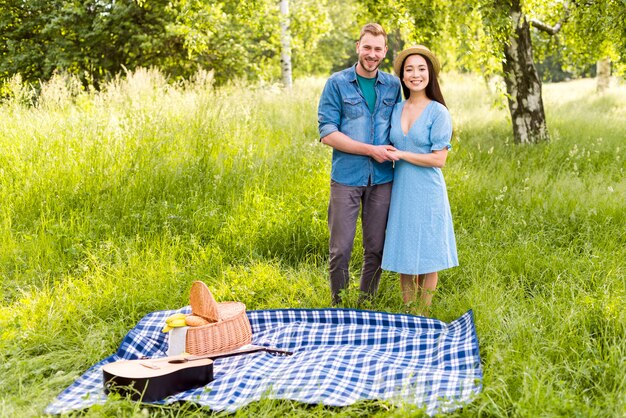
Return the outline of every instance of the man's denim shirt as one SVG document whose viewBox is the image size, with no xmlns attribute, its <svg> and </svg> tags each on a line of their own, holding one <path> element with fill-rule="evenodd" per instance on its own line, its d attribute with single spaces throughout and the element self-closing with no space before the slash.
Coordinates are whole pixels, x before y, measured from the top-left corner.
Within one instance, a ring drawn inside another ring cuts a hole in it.
<svg viewBox="0 0 626 418">
<path fill-rule="evenodd" d="M 365 99 L 357 83 L 356 65 L 349 68 L 334 74 L 327 81 L 320 99 L 318 111 L 318 124 L 320 139 L 336 131 L 340 131 L 354 140 L 364 143 L 375 145 L 390 144 L 389 137 L 391 113 L 395 104 L 401 101 L 400 79 L 379 70 L 377 74 L 377 80 L 375 84 L 376 102 L 374 113 L 370 112 Z M 391 162 L 378 163 L 368 156 L 345 153 L 333 148 L 331 179 L 344 185 L 355 186 L 364 186 L 388 183 L 393 180 L 393 170 Z"/>
</svg>

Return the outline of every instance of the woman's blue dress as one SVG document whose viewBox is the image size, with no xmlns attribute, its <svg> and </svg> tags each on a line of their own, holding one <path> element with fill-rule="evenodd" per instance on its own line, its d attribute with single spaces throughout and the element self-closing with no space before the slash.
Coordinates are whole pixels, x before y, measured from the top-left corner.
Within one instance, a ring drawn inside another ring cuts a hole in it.
<svg viewBox="0 0 626 418">
<path fill-rule="evenodd" d="M 405 274 L 421 274 L 435 272 L 458 265 L 458 260 L 452 218 L 444 178 L 440 168 L 417 166 L 402 160 L 395 163 L 394 178 L 382 264 L 383 269 Z M 417 153 L 426 153 L 451 147 L 452 125 L 450 115 L 446 107 L 435 101 L 431 101 L 405 135 L 402 130 L 400 120 L 405 101 L 395 105 L 392 115 L 390 137 L 391 142 L 397 149 Z"/>
</svg>

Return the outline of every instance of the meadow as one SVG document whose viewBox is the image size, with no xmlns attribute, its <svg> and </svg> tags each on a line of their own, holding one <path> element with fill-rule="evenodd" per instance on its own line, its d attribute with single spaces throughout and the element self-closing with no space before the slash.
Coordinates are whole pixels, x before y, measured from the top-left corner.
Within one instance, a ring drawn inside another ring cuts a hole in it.
<svg viewBox="0 0 626 418">
<path fill-rule="evenodd" d="M 0 417 L 42 416 L 45 406 L 93 364 L 115 352 L 127 331 L 149 312 L 187 306 L 191 282 L 204 280 L 219 301 L 244 301 L 248 309 L 329 307 L 326 218 L 331 150 L 318 142 L 316 107 L 324 79 L 298 79 L 290 93 L 270 84 L 240 83 L 213 89 L 210 74 L 200 73 L 190 82 L 172 85 L 157 71 L 140 70 L 106 84 L 101 92 L 82 90 L 73 80 L 59 76 L 43 86 L 35 106 L 28 105 L 32 93 L 14 82 L 11 98 L 0 105 L 0 388 Z M 594 80 L 586 79 L 543 86 L 551 142 L 528 146 L 513 145 L 508 111 L 502 98 L 476 76 L 443 74 L 443 89 L 456 126 L 453 147 L 444 170 L 455 226 L 461 266 L 442 272 L 431 316 L 451 322 L 471 308 L 474 312 L 484 371 L 483 391 L 473 403 L 449 415 L 459 417 L 626 416 L 626 86 L 615 81 L 610 91 L 596 95 Z M 242 409 L 235 416 L 423 416 L 419 410 L 383 402 L 362 402 L 347 408 L 309 406 L 293 402 L 264 400 Z M 117 400 L 79 413 L 75 416 L 223 416 L 188 404 L 154 408 Z M 397 276 L 385 272 L 377 300 L 364 308 L 404 313 Z M 345 306 L 357 308 L 357 277 L 361 260 L 359 235 L 353 258 L 353 278 Z"/>
</svg>

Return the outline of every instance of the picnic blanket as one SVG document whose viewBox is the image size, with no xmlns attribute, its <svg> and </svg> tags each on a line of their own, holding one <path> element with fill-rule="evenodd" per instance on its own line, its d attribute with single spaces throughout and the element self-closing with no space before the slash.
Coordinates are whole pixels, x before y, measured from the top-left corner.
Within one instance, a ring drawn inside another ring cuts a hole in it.
<svg viewBox="0 0 626 418">
<path fill-rule="evenodd" d="M 292 356 L 276 356 L 263 352 L 214 360 L 214 380 L 206 386 L 180 393 L 157 403 L 190 401 L 217 411 L 233 411 L 261 398 L 297 400 L 306 403 L 345 406 L 361 400 L 385 400 L 395 404 L 415 404 L 430 415 L 454 410 L 470 402 L 482 390 L 482 373 L 478 343 L 471 310 L 450 323 L 418 316 L 348 309 L 286 309 L 247 311 L 253 333 L 253 344 L 294 351 Z M 190 313 L 190 307 L 179 310 L 161 311 L 148 314 L 127 334 L 116 353 L 94 365 L 47 406 L 45 413 L 58 414 L 105 403 L 108 399 L 103 390 L 102 366 L 116 360 L 166 356 L 169 335 L 161 332 L 165 318 L 177 312 Z"/>
</svg>

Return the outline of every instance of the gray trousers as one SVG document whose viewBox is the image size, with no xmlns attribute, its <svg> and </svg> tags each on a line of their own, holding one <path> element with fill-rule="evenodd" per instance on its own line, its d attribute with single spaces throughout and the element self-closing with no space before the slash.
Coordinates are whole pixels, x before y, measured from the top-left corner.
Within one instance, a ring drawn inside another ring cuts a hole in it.
<svg viewBox="0 0 626 418">
<path fill-rule="evenodd" d="M 381 273 L 381 264 L 390 199 L 392 183 L 369 186 L 347 186 L 331 181 L 330 200 L 328 211 L 328 221 L 330 236 L 329 248 L 330 282 L 332 301 L 333 306 L 341 303 L 341 291 L 347 287 L 349 282 L 349 267 L 354 241 L 358 216 L 362 209 L 362 222 L 364 259 L 361 273 L 360 288 L 361 292 L 370 297 L 374 296 L 378 289 Z"/>
</svg>

